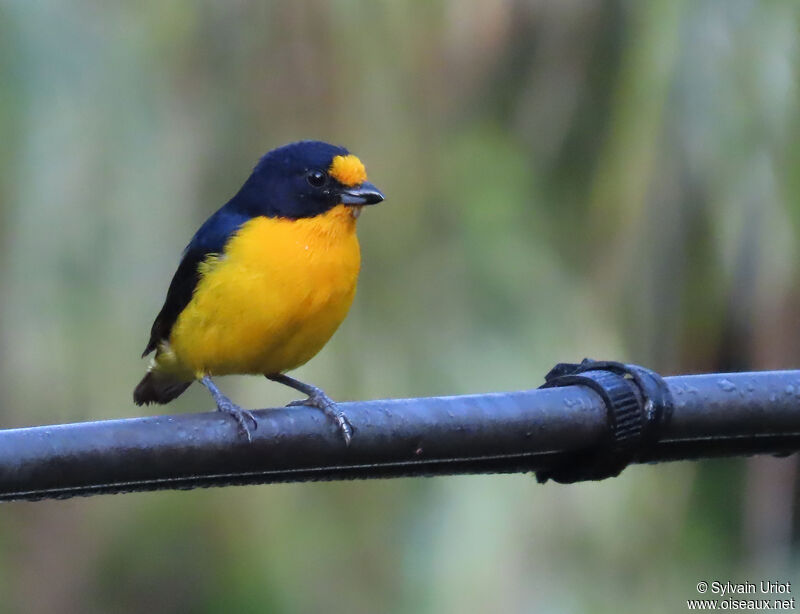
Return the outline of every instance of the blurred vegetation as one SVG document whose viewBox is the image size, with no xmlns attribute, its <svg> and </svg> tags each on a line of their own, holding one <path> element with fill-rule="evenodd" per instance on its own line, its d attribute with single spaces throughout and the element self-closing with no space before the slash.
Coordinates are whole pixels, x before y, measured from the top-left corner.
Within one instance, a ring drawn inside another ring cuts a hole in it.
<svg viewBox="0 0 800 614">
<path fill-rule="evenodd" d="M 298 373 L 340 399 L 465 393 L 534 387 L 553 363 L 589 356 L 637 361 L 668 373 L 799 366 L 797 237 L 800 232 L 800 117 L 797 82 L 800 5 L 792 0 L 529 1 L 440 0 L 427 2 L 159 2 L 119 3 L 0 0 L 0 419 L 6 427 L 138 415 L 130 399 L 145 364 L 138 358 L 182 248 L 204 218 L 233 194 L 263 151 L 293 139 L 317 138 L 345 145 L 365 160 L 371 178 L 389 198 L 361 217 L 363 271 L 356 306 L 330 346 Z M 258 487 L 6 505 L 0 508 L 0 610 L 13 613 L 162 612 L 679 612 L 699 579 L 798 579 L 797 461 L 760 459 L 632 468 L 616 481 L 572 487 L 539 486 L 528 475 Z M 222 380 L 223 389 L 245 405 L 261 408 L 289 401 L 290 393 L 263 380 L 242 377 Z M 191 390 L 167 411 L 212 409 L 203 390 Z"/>
</svg>

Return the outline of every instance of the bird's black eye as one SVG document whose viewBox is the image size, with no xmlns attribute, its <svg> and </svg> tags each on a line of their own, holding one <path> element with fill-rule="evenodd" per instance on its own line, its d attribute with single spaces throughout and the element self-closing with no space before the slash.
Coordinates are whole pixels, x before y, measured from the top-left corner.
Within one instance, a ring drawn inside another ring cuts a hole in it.
<svg viewBox="0 0 800 614">
<path fill-rule="evenodd" d="M 312 170 L 307 173 L 306 178 L 308 183 L 312 186 L 317 188 L 321 187 L 326 184 L 327 178 L 327 174 L 322 171 L 318 170 Z"/>
</svg>

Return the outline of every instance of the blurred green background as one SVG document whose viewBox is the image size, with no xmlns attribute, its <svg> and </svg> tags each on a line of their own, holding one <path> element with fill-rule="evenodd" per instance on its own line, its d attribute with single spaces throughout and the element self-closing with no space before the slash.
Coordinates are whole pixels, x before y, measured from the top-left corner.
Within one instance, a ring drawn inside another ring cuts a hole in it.
<svg viewBox="0 0 800 614">
<path fill-rule="evenodd" d="M 554 362 L 592 357 L 636 361 L 669 373 L 793 367 L 800 365 L 798 239 L 800 232 L 800 117 L 798 98 L 800 4 L 794 1 L 698 0 L 513 2 L 480 0 L 223 3 L 182 1 L 122 3 L 0 0 L 0 418 L 5 427 L 140 415 L 130 396 L 146 365 L 138 358 L 183 247 L 202 220 L 236 191 L 262 152 L 289 141 L 312 137 L 344 145 L 361 157 L 388 200 L 360 217 L 363 271 L 354 310 L 327 348 L 298 373 L 340 399 L 470 393 L 536 387 Z M 698 580 L 798 579 L 800 543 L 797 460 L 763 458 L 631 468 L 615 481 L 577 486 L 537 485 L 530 476 L 468 477 L 254 487 L 3 505 L 0 509 L 0 611 L 12 613 L 169 612 L 683 612 Z M 294 398 L 290 391 L 257 378 L 223 378 L 222 388 L 247 407 L 275 406 Z M 174 405 L 150 413 L 214 409 L 206 393 L 195 386 Z"/>
</svg>

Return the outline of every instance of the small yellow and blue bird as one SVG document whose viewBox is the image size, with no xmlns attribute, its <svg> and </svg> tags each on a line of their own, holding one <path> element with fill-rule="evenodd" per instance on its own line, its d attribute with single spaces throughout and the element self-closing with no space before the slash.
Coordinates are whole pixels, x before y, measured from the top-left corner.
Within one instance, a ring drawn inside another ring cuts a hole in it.
<svg viewBox="0 0 800 614">
<path fill-rule="evenodd" d="M 363 205 L 379 204 L 385 197 L 367 178 L 363 163 L 346 149 L 317 141 L 300 141 L 272 150 L 262 157 L 239 191 L 204 223 L 189 242 L 168 290 L 164 305 L 153 323 L 150 339 L 142 356 L 155 352 L 146 375 L 134 390 L 134 402 L 139 405 L 152 403 L 165 404 L 179 396 L 196 379 L 212 394 L 218 410 L 234 417 L 241 433 L 249 440 L 257 424 L 254 416 L 223 395 L 210 378 L 230 374 L 259 374 L 300 391 L 309 398 L 291 404 L 316 406 L 334 419 L 348 444 L 353 430 L 340 408 L 320 389 L 284 374 L 306 363 L 321 350 L 345 318 L 354 297 L 360 265 L 360 250 L 355 226 Z"/>
</svg>

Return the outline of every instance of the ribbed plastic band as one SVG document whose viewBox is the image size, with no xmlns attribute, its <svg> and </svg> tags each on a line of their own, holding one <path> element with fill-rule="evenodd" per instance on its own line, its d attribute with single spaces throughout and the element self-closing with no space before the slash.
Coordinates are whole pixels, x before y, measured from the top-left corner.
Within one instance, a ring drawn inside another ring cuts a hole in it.
<svg viewBox="0 0 800 614">
<path fill-rule="evenodd" d="M 543 388 L 577 385 L 587 386 L 599 394 L 606 405 L 608 430 L 606 439 L 590 449 L 578 450 L 566 461 L 553 468 L 537 472 L 537 478 L 541 483 L 550 479 L 563 483 L 571 483 L 588 480 L 600 480 L 618 475 L 632 460 L 646 460 L 648 448 L 657 440 L 659 427 L 670 416 L 672 405 L 671 396 L 664 380 L 656 373 L 643 367 L 616 362 L 585 359 L 581 364 L 559 363 L 548 374 Z"/>
</svg>

